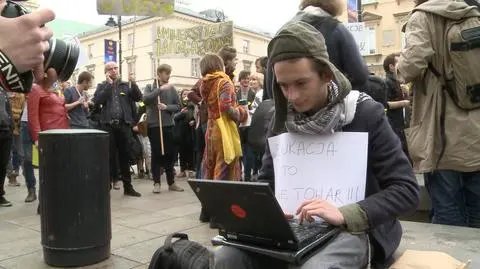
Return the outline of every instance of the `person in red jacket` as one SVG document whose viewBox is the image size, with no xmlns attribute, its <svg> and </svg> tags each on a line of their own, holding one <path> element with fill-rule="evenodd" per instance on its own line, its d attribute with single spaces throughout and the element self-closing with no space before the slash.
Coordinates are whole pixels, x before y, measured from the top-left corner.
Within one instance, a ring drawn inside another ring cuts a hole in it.
<svg viewBox="0 0 480 269">
<path fill-rule="evenodd" d="M 59 96 L 52 88 L 45 88 L 37 84 L 33 84 L 32 89 L 28 96 L 28 123 L 29 129 L 32 139 L 37 146 L 39 137 L 38 132 L 53 129 L 69 129 L 69 124 L 67 110 L 65 107 L 65 102 L 63 98 Z"/>
</svg>

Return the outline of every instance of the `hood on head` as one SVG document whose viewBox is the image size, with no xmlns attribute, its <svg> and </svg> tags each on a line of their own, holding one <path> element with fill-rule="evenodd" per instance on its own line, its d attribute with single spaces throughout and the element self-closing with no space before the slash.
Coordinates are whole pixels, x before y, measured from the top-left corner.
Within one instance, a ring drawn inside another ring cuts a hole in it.
<svg viewBox="0 0 480 269">
<path fill-rule="evenodd" d="M 283 26 L 276 35 L 270 42 L 268 46 L 268 52 L 269 64 L 273 65 L 277 62 L 291 59 L 306 58 L 312 58 L 324 63 L 328 66 L 334 76 L 334 80 L 338 86 L 339 92 L 338 96 L 327 105 L 329 106 L 336 104 L 344 99 L 349 93 L 351 89 L 351 85 L 348 79 L 329 61 L 329 57 L 323 35 L 315 28 L 309 24 L 301 21 L 291 21 Z M 273 130 L 279 132 L 284 130 L 287 113 L 287 108 L 288 104 L 273 74 L 274 78 L 274 83 L 272 91 L 275 104 L 275 115 L 274 119 Z"/>
<path fill-rule="evenodd" d="M 461 0 L 430 0 L 421 4 L 413 9 L 412 13 L 416 11 L 422 11 L 436 14 L 450 19 L 457 20 L 468 17 L 480 16 L 480 12 L 477 7 L 473 6 L 469 6 L 465 1 Z"/>
</svg>

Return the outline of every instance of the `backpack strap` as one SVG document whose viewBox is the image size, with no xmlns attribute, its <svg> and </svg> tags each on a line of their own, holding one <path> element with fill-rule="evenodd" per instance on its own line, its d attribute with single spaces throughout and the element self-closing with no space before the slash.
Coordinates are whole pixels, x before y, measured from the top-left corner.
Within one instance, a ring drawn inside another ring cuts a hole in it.
<svg viewBox="0 0 480 269">
<path fill-rule="evenodd" d="M 335 29 L 340 22 L 336 19 L 330 16 L 321 17 L 312 15 L 305 15 L 302 19 L 302 21 L 307 23 L 313 26 L 319 31 L 321 32 L 325 39 L 326 38 L 335 30 Z"/>
<path fill-rule="evenodd" d="M 439 164 L 444 155 L 446 148 L 446 143 L 445 122 L 445 114 L 446 100 L 446 96 L 445 92 L 449 92 L 447 85 L 442 78 L 442 77 L 439 71 L 435 68 L 431 62 L 428 63 L 428 68 L 437 79 L 441 82 L 442 92 L 441 112 L 440 113 L 440 131 L 441 149 L 440 153 L 436 162 L 435 169 L 438 169 Z"/>
<path fill-rule="evenodd" d="M 165 239 L 164 246 L 165 251 L 169 252 L 173 252 L 172 244 L 172 240 L 173 238 L 177 238 L 180 240 L 187 240 L 189 239 L 187 234 L 181 233 L 175 233 L 171 234 Z"/>
</svg>

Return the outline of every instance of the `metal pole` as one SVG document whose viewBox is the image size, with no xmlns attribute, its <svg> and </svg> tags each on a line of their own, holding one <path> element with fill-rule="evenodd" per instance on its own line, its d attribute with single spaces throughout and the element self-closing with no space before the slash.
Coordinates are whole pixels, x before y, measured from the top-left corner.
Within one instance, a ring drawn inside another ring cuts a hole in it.
<svg viewBox="0 0 480 269">
<path fill-rule="evenodd" d="M 363 18 L 362 17 L 362 0 L 357 0 L 357 16 L 358 22 L 362 22 Z"/>
<path fill-rule="evenodd" d="M 117 19 L 118 19 L 119 35 L 119 60 L 118 58 L 119 64 L 119 70 L 120 78 L 122 78 L 122 67 L 123 63 L 122 56 L 122 27 L 121 16 L 119 15 Z"/>
</svg>

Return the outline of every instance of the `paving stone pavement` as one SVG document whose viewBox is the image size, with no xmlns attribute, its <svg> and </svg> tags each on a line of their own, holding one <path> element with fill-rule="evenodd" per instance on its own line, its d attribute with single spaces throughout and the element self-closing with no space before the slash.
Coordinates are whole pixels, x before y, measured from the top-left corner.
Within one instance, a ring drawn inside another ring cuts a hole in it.
<svg viewBox="0 0 480 269">
<path fill-rule="evenodd" d="M 197 220 L 200 213 L 200 204 L 185 179 L 177 179 L 177 184 L 186 190 L 183 192 L 169 192 L 166 187 L 166 183 L 162 178 L 162 192 L 158 194 L 152 194 L 153 182 L 149 180 L 139 179 L 133 179 L 133 185 L 143 196 L 139 198 L 125 197 L 122 190 L 111 190 L 111 196 L 112 228 L 111 255 L 109 259 L 103 262 L 82 268 L 96 269 L 100 268 L 131 269 L 146 269 L 155 250 L 163 245 L 166 235 L 180 231 L 188 234 L 190 239 L 201 243 L 211 248 L 210 239 L 217 234 L 216 230 L 209 229 L 208 224 L 202 224 Z M 36 212 L 38 201 L 30 204 L 23 203 L 27 193 L 23 178 L 18 177 L 23 186 L 17 187 L 5 186 L 7 193 L 5 197 L 13 203 L 13 207 L 5 208 L 0 208 L 0 269 L 53 268 L 44 263 L 41 243 L 40 226 L 40 217 Z"/>
</svg>

